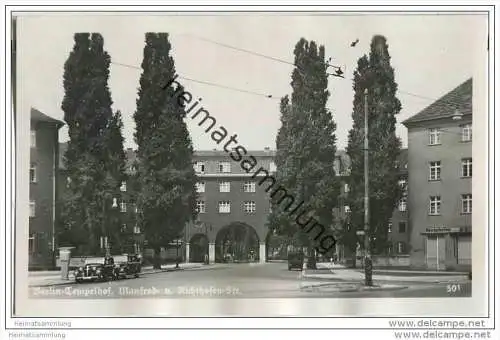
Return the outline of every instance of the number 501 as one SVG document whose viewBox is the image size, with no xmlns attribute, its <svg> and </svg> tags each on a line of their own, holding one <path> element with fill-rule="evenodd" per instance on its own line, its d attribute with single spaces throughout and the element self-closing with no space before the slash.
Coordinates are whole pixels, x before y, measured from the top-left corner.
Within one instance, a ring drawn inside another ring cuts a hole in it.
<svg viewBox="0 0 500 340">
<path fill-rule="evenodd" d="M 461 286 L 457 284 L 450 284 L 452 285 L 447 285 L 446 290 L 447 288 L 447 293 L 455 293 L 460 291 L 461 290 Z"/>
</svg>

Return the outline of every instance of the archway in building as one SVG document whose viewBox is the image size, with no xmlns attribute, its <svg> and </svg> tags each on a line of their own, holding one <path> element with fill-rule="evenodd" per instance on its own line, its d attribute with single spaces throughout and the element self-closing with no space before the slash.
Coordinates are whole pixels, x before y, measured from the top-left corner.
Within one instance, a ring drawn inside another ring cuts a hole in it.
<svg viewBox="0 0 500 340">
<path fill-rule="evenodd" d="M 215 262 L 252 262 L 259 261 L 259 238 L 255 229 L 246 223 L 234 222 L 220 229 L 216 236 L 215 247 Z"/>
<path fill-rule="evenodd" d="M 207 236 L 203 234 L 194 234 L 190 240 L 189 258 L 190 262 L 204 262 L 205 255 L 208 255 L 209 249 L 209 242 Z"/>
</svg>

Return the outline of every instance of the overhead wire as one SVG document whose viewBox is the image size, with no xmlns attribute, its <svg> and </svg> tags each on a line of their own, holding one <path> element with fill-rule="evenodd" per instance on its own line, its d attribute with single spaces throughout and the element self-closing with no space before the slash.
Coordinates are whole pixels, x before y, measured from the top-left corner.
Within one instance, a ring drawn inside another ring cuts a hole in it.
<svg viewBox="0 0 500 340">
<path fill-rule="evenodd" d="M 246 49 L 241 48 L 224 43 L 191 34 L 181 33 L 183 34 L 176 34 L 176 35 L 189 37 L 217 45 L 223 47 L 234 50 L 275 61 L 294 66 L 300 69 L 300 67 L 294 63 L 283 59 L 271 56 L 266 55 L 261 53 Z M 441 98 L 433 98 L 417 94 L 405 90 L 397 89 L 402 94 L 434 102 L 439 100 L 456 108 L 460 108 L 464 104 L 456 102 L 447 100 Z M 342 68 L 328 63 L 324 63 L 327 65 L 337 69 L 337 70 Z M 339 77 L 338 75 L 332 74 L 328 74 L 332 76 Z M 347 80 L 353 81 L 353 78 Z M 342 78 L 346 79 L 346 78 L 339 76 Z"/>
<path fill-rule="evenodd" d="M 281 99 L 276 96 L 271 95 L 273 94 L 268 94 L 247 90 L 229 86 L 216 83 L 207 81 L 199 80 L 191 78 L 178 75 L 178 78 L 188 81 L 201 84 L 225 89 L 253 95 L 264 97 L 270 99 L 277 100 Z M 111 64 L 128 68 L 140 70 L 143 68 L 129 64 L 111 61 Z"/>
</svg>

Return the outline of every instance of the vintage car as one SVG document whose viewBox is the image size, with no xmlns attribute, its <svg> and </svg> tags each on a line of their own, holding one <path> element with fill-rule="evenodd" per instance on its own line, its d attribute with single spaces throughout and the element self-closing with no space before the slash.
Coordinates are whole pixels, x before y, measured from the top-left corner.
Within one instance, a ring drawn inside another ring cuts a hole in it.
<svg viewBox="0 0 500 340">
<path fill-rule="evenodd" d="M 302 270 L 304 262 L 304 254 L 301 252 L 289 252 L 288 255 L 288 270 L 291 270 L 295 268 Z"/>
<path fill-rule="evenodd" d="M 88 263 L 83 266 L 79 267 L 74 273 L 76 283 L 80 283 L 86 281 L 104 281 L 104 265 L 100 263 Z"/>
<path fill-rule="evenodd" d="M 104 264 L 100 263 L 88 263 L 80 267 L 74 272 L 75 280 L 78 284 L 85 281 L 105 281 L 114 280 L 118 278 L 118 274 L 119 270 L 115 265 L 112 257 L 108 257 L 104 259 Z"/>
<path fill-rule="evenodd" d="M 118 265 L 118 275 L 117 273 L 118 278 L 126 278 L 129 276 L 139 277 L 139 275 L 141 271 L 142 264 L 141 259 L 139 255 L 129 255 L 131 254 L 127 255 L 127 262 L 123 262 L 119 264 Z"/>
</svg>

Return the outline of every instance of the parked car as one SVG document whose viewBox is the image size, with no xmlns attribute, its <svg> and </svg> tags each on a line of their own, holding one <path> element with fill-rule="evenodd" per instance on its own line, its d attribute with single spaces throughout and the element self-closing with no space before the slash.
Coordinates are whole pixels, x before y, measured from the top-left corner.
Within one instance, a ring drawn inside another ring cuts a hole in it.
<svg viewBox="0 0 500 340">
<path fill-rule="evenodd" d="M 129 276 L 139 277 L 140 271 L 141 273 L 142 263 L 141 259 L 139 255 L 134 254 L 132 255 L 127 255 L 127 262 L 120 263 L 118 266 L 118 278 L 126 278 Z"/>
<path fill-rule="evenodd" d="M 104 281 L 104 274 L 105 270 L 104 269 L 104 265 L 100 263 L 88 263 L 83 266 L 78 268 L 74 273 L 76 283 L 80 283 L 86 281 Z"/>
<path fill-rule="evenodd" d="M 288 255 L 288 270 L 292 270 L 293 268 L 297 268 L 301 270 L 302 270 L 304 262 L 304 254 L 301 252 L 289 252 Z"/>
<path fill-rule="evenodd" d="M 104 264 L 98 263 L 89 263 L 79 268 L 74 272 L 75 280 L 78 284 L 84 281 L 105 281 L 114 280 L 118 278 L 119 269 L 115 266 L 113 257 L 105 257 Z"/>
</svg>

